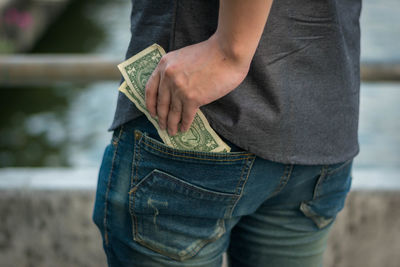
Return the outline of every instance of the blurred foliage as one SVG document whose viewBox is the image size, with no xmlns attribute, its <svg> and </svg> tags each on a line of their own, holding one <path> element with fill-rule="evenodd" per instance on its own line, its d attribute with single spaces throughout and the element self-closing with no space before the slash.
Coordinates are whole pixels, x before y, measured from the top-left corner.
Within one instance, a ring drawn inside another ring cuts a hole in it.
<svg viewBox="0 0 400 267">
<path fill-rule="evenodd" d="M 14 49 L 14 45 L 11 41 L 7 40 L 0 40 L 0 53 L 3 53 L 8 54 L 13 53 L 15 48 Z"/>
<path fill-rule="evenodd" d="M 0 88 L 0 167 L 13 167 L 30 166 L 34 167 L 45 166 L 68 166 L 71 155 L 68 155 L 68 147 L 72 141 L 70 135 L 61 133 L 68 131 L 66 122 L 69 108 L 78 94 L 86 88 L 77 88 L 70 85 L 65 86 L 17 88 Z M 95 7 L 107 1 L 104 0 L 72 0 L 64 12 L 59 16 L 34 46 L 31 53 L 86 53 L 94 51 L 106 38 L 104 27 L 93 14 Z M 0 42 L 0 46 L 9 51 L 13 50 L 9 43 Z M 87 140 L 80 140 L 82 147 L 86 145 Z M 54 126 L 58 128 L 58 132 L 53 130 Z M 54 132 L 58 133 L 55 139 Z"/>
<path fill-rule="evenodd" d="M 28 123 L 30 117 L 43 113 L 47 114 L 52 113 L 52 116 L 62 123 L 65 119 L 64 111 L 68 106 L 69 101 L 73 96 L 74 91 L 69 91 L 69 95 L 60 93 L 60 88 L 2 88 L 0 91 L 0 105 L 2 109 L 0 116 L 0 167 L 13 166 L 38 166 L 49 165 L 68 166 L 67 156 L 64 149 L 68 144 L 68 139 L 60 140 L 57 142 L 49 142 L 48 132 L 40 129 L 33 132 Z"/>
<path fill-rule="evenodd" d="M 105 31 L 91 14 L 95 9 L 95 5 L 99 5 L 103 2 L 107 2 L 104 0 L 73 0 L 63 14 L 56 19 L 45 35 L 36 43 L 31 52 L 34 53 L 85 53 L 93 51 L 106 37 Z"/>
</svg>

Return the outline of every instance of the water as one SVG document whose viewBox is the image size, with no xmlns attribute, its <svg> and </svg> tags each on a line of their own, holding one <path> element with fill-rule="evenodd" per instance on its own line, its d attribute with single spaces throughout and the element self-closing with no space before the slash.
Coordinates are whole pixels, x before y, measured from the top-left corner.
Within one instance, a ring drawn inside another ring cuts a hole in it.
<svg viewBox="0 0 400 267">
<path fill-rule="evenodd" d="M 106 130 L 111 123 L 116 103 L 118 82 L 105 82 L 81 86 L 67 85 L 49 88 L 1 88 L 0 93 L 0 103 L 2 110 L 0 117 L 0 167 L 15 166 L 69 166 L 83 168 L 99 166 L 103 151 L 112 136 Z M 53 52 L 74 53 L 78 52 L 108 54 L 120 57 L 122 62 L 130 37 L 129 24 L 130 1 L 122 0 L 107 1 L 103 0 L 76 1 L 36 46 L 33 53 Z M 359 132 L 361 151 L 355 161 L 355 169 L 364 170 L 382 168 L 396 169 L 400 167 L 400 122 L 399 117 L 400 83 L 363 83 L 361 90 L 360 127 Z M 363 3 L 362 26 L 362 60 L 387 61 L 400 60 L 400 51 L 397 46 L 400 41 L 400 23 L 398 23 L 398 14 L 400 10 L 400 0 L 386 0 L 378 2 L 367 0 Z"/>
<path fill-rule="evenodd" d="M 110 134 L 107 129 L 112 119 L 116 104 L 118 82 L 101 82 L 85 86 L 67 85 L 48 88 L 44 87 L 37 88 L 0 88 L 0 105 L 2 109 L 0 116 L 0 167 L 12 166 L 16 167 L 27 166 L 73 166 L 78 167 L 98 165 L 104 148 L 110 138 Z M 84 53 L 107 54 L 120 57 L 122 61 L 130 39 L 129 27 L 130 1 L 122 0 L 107 1 L 103 0 L 75 0 L 38 43 L 31 53 Z"/>
<path fill-rule="evenodd" d="M 385 61 L 400 60 L 400 51 L 399 47 L 400 35 L 400 21 L 399 17 L 400 7 L 400 0 L 384 0 L 380 1 L 366 0 L 362 0 L 363 6 L 361 18 L 361 25 L 362 29 L 361 40 L 361 52 L 362 60 Z"/>
<path fill-rule="evenodd" d="M 376 168 L 385 169 L 400 169 L 400 107 L 398 103 L 400 102 L 400 83 L 362 83 L 361 87 L 360 108 L 359 138 L 360 146 L 360 153 L 355 160 L 355 168 L 364 169 L 372 169 Z M 400 51 L 399 47 L 400 37 L 400 21 L 399 17 L 400 7 L 400 1 L 396 0 L 386 0 L 380 1 L 364 0 L 361 18 L 361 61 L 380 61 L 378 62 L 400 61 Z"/>
</svg>

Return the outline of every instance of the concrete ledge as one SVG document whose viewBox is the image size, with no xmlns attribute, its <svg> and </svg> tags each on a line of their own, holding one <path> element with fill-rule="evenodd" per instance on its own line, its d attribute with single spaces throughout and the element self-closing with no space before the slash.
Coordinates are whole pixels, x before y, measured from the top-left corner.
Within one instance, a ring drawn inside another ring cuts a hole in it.
<svg viewBox="0 0 400 267">
<path fill-rule="evenodd" d="M 58 190 L 95 190 L 97 184 L 98 168 L 76 168 L 78 169 L 70 168 L 4 168 L 0 170 L 0 189 L 17 189 Z"/>
<path fill-rule="evenodd" d="M 91 220 L 94 199 L 97 169 L 82 169 L 78 170 L 68 169 L 2 169 L 0 173 L 0 258 L 2 267 L 26 266 L 45 267 L 90 266 L 97 267 L 106 266 L 106 261 L 99 232 Z M 359 188 L 351 192 L 346 203 L 345 209 L 340 214 L 331 234 L 325 260 L 325 267 L 398 267 L 400 260 L 400 191 L 392 187 L 391 190 L 363 190 Z M 13 185 L 10 179 L 22 178 Z"/>
<path fill-rule="evenodd" d="M 327 267 L 400 267 L 400 191 L 382 191 L 378 192 L 370 191 L 352 191 L 348 197 L 345 208 L 339 215 L 330 236 L 325 261 Z"/>
<path fill-rule="evenodd" d="M 0 189 L 35 189 L 40 190 L 44 189 L 59 190 L 95 190 L 97 183 L 98 168 L 4 168 L 0 170 Z M 376 168 L 366 169 L 360 169 L 354 168 L 352 174 L 353 178 L 352 187 L 353 190 L 371 190 L 375 191 L 385 190 L 392 191 L 390 190 L 400 191 L 400 181 L 399 177 L 400 169 L 380 169 Z"/>
<path fill-rule="evenodd" d="M 5 267 L 25 266 L 46 267 L 91 267 L 99 267 L 106 266 L 106 259 L 102 249 L 102 243 L 99 232 L 91 220 L 94 198 L 94 192 L 85 190 L 75 191 L 25 190 L 0 190 L 0 212 L 1 216 L 0 231 L 0 266 Z"/>
</svg>

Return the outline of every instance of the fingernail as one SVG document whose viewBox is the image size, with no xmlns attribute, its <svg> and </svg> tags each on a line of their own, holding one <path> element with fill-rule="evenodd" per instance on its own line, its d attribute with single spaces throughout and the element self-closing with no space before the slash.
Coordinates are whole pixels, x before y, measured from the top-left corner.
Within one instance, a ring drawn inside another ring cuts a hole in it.
<svg viewBox="0 0 400 267">
<path fill-rule="evenodd" d="M 172 130 L 169 130 L 169 132 L 171 136 L 174 136 L 178 133 Z"/>
</svg>

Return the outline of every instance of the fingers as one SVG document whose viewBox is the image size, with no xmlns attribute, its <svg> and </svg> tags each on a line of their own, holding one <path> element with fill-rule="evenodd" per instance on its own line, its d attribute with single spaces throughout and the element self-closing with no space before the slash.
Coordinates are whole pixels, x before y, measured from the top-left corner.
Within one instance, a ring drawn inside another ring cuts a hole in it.
<svg viewBox="0 0 400 267">
<path fill-rule="evenodd" d="M 188 102 L 183 102 L 180 98 L 175 95 L 171 95 L 171 90 L 161 88 L 160 86 L 158 93 L 157 108 L 157 114 L 159 122 L 160 127 L 163 131 L 167 126 L 168 132 L 172 137 L 179 132 L 178 127 L 181 122 L 180 131 L 185 133 L 190 127 L 196 114 L 198 107 Z"/>
<path fill-rule="evenodd" d="M 181 120 L 182 112 L 182 104 L 178 97 L 172 97 L 171 102 L 171 103 L 168 115 L 168 133 L 172 136 L 174 136 L 178 131 L 178 125 Z"/>
<path fill-rule="evenodd" d="M 181 121 L 180 131 L 186 132 L 190 127 L 199 106 L 194 106 L 192 101 L 182 93 L 185 87 L 182 83 L 182 79 L 177 79 L 174 67 L 167 67 L 165 56 L 163 57 L 159 64 L 153 72 L 146 84 L 145 93 L 145 97 L 146 107 L 152 117 L 157 117 L 160 128 L 162 130 L 168 129 L 168 133 L 173 136 L 177 134 L 179 130 L 178 127 Z"/>
<path fill-rule="evenodd" d="M 172 136 L 178 133 L 179 129 L 178 130 L 179 123 L 181 123 L 180 130 L 182 132 L 188 131 L 192 123 L 196 113 L 199 108 L 189 102 L 184 102 L 176 95 L 171 95 L 172 90 L 167 86 L 169 85 L 163 82 L 163 75 L 159 84 L 158 91 L 155 95 L 157 99 L 155 102 L 156 104 L 156 115 L 158 118 L 158 122 L 161 130 L 168 129 L 168 133 Z"/>
<path fill-rule="evenodd" d="M 158 91 L 160 80 L 160 74 L 158 66 L 153 72 L 146 84 L 145 91 L 145 99 L 146 107 L 152 117 L 156 117 L 157 111 L 157 105 Z"/>
<path fill-rule="evenodd" d="M 159 125 L 161 129 L 161 130 L 165 130 L 167 125 L 167 122 L 169 114 L 171 97 L 171 93 L 169 89 L 163 81 L 163 77 L 161 77 L 161 80 L 159 85 L 158 90 L 156 105 L 156 112 L 158 119 Z"/>
<path fill-rule="evenodd" d="M 198 109 L 196 106 L 190 105 L 186 104 L 188 105 L 183 105 L 182 115 L 181 126 L 180 128 L 181 132 L 185 132 L 188 131 L 193 121 L 195 116 Z"/>
</svg>

